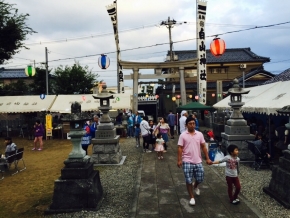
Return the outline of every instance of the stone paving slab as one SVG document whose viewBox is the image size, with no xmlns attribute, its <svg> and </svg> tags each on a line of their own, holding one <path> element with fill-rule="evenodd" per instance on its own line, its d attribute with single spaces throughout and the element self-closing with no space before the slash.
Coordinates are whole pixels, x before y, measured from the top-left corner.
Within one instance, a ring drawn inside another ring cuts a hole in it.
<svg viewBox="0 0 290 218">
<path fill-rule="evenodd" d="M 204 162 L 205 176 L 205 181 L 200 185 L 201 195 L 196 197 L 195 195 L 196 205 L 194 206 L 189 205 L 189 196 L 187 192 L 183 173 L 182 169 L 178 168 L 176 164 L 177 160 L 177 143 L 178 137 L 175 137 L 175 139 L 170 141 L 168 151 L 164 156 L 164 160 L 158 160 L 155 152 L 149 153 L 143 153 L 143 156 L 139 178 L 138 185 L 137 201 L 135 207 L 135 212 L 133 209 L 132 217 L 143 218 L 171 217 L 174 218 L 190 218 L 194 217 L 203 218 L 215 217 L 252 218 L 263 217 L 255 207 L 248 202 L 246 200 L 243 196 L 240 197 L 241 203 L 238 205 L 234 205 L 230 204 L 227 194 L 227 186 L 224 178 L 222 178 L 217 174 L 212 166 L 208 166 Z M 138 152 L 142 152 L 142 148 L 139 148 Z"/>
</svg>

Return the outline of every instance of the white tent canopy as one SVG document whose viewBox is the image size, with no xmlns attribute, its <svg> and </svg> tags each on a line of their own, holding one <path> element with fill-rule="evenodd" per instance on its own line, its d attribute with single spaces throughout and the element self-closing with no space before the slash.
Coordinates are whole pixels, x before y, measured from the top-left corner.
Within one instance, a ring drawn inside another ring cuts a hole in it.
<svg viewBox="0 0 290 218">
<path fill-rule="evenodd" d="M 242 112 L 246 112 L 253 113 L 253 112 L 260 113 L 264 113 L 268 115 L 273 114 L 278 114 L 276 110 L 280 109 L 285 106 L 290 104 L 290 81 L 281 81 L 279 82 L 273 83 L 265 85 L 248 88 L 245 90 L 250 90 L 249 94 L 242 95 L 242 102 L 245 103 L 241 109 Z M 229 96 L 212 106 L 217 109 L 222 109 L 231 108 L 228 104 L 230 101 L 230 96 Z"/>
<path fill-rule="evenodd" d="M 81 105 L 81 110 L 84 111 L 97 111 L 100 104 L 99 100 L 93 98 L 93 94 L 85 94 L 81 95 L 58 95 L 54 103 L 50 109 L 50 112 L 69 113 L 71 112 L 71 104 L 76 101 L 80 103 Z M 114 98 L 115 99 L 110 99 L 110 106 L 112 106 L 112 109 L 124 109 L 131 108 L 131 95 L 127 94 L 113 94 Z"/>
<path fill-rule="evenodd" d="M 48 95 L 43 99 L 41 99 L 39 95 L 34 95 L 30 96 L 0 96 L 0 113 L 20 113 L 35 112 L 48 111 L 54 102 L 56 95 Z"/>
</svg>

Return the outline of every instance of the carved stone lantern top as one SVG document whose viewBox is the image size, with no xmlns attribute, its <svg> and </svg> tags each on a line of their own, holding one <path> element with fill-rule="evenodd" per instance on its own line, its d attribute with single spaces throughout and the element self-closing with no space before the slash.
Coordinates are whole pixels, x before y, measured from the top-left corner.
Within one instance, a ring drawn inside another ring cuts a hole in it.
<svg viewBox="0 0 290 218">
<path fill-rule="evenodd" d="M 238 80 L 236 79 L 234 79 L 233 82 L 233 87 L 228 90 L 228 92 L 231 96 L 231 103 L 240 103 L 242 102 L 242 98 L 241 95 L 243 94 L 247 94 L 251 91 L 250 90 L 246 90 L 240 87 L 239 84 Z"/>
<path fill-rule="evenodd" d="M 71 105 L 71 113 L 69 114 L 65 114 L 63 118 L 62 117 L 62 121 L 69 122 L 70 122 L 71 129 L 81 129 L 82 127 L 82 122 L 87 120 L 91 120 L 91 116 L 86 112 L 82 112 L 81 109 L 81 104 L 78 102 L 73 102 Z M 75 124 L 78 123 L 78 125 Z"/>
</svg>

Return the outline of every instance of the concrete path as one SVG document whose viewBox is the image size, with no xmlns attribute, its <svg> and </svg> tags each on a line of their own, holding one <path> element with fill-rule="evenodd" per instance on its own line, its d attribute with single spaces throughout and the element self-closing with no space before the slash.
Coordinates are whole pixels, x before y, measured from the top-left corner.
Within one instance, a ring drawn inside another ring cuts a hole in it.
<svg viewBox="0 0 290 218">
<path fill-rule="evenodd" d="M 157 160 L 156 152 L 148 153 L 144 153 L 142 159 L 142 164 L 140 172 L 137 190 L 136 202 L 132 212 L 131 217 L 142 218 L 155 218 L 159 217 L 170 218 L 168 217 L 177 218 L 190 218 L 194 217 L 201 218 L 215 217 L 252 218 L 263 217 L 263 215 L 240 194 L 239 198 L 242 202 L 238 205 L 234 205 L 230 204 L 227 194 L 227 188 L 225 180 L 217 174 L 213 166 L 208 166 L 204 161 L 205 175 L 205 180 L 200 187 L 201 193 L 199 197 L 195 195 L 196 205 L 191 207 L 189 204 L 189 196 L 186 189 L 184 177 L 182 169 L 177 167 L 177 136 L 175 139 L 170 141 L 168 151 L 164 156 L 164 160 Z M 142 148 L 136 148 L 141 152 Z"/>
</svg>

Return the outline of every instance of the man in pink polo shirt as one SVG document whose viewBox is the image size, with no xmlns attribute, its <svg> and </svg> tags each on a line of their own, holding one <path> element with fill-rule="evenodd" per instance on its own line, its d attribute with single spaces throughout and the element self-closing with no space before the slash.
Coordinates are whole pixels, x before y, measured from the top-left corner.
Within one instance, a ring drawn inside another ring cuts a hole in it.
<svg viewBox="0 0 290 218">
<path fill-rule="evenodd" d="M 204 170 L 202 164 L 201 149 L 205 156 L 207 164 L 211 165 L 212 161 L 209 159 L 208 152 L 206 148 L 205 141 L 202 133 L 198 131 L 195 131 L 195 119 L 190 115 L 186 120 L 185 125 L 186 123 L 187 130 L 180 135 L 178 142 L 178 157 L 177 166 L 183 168 L 186 184 L 187 190 L 190 196 L 189 205 L 195 205 L 195 201 L 193 192 L 193 188 L 197 195 L 200 195 L 200 191 L 197 186 L 204 180 Z M 193 184 L 193 178 L 195 178 L 195 183 Z"/>
</svg>

